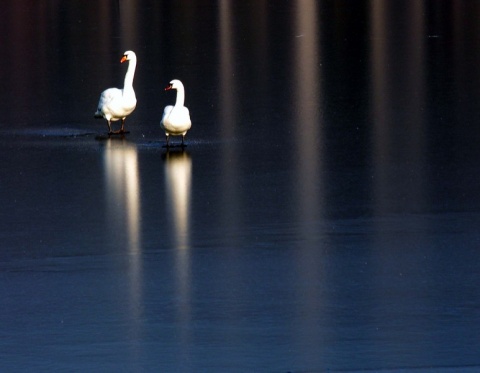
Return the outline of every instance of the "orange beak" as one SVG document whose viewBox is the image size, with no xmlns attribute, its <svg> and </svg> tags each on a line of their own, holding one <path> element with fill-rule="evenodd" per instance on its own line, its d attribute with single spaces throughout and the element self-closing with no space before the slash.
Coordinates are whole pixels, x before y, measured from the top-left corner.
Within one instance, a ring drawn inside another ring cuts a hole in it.
<svg viewBox="0 0 480 373">
<path fill-rule="evenodd" d="M 128 58 L 124 55 L 121 59 L 120 62 L 122 63 L 126 61 L 127 59 Z"/>
<path fill-rule="evenodd" d="M 173 89 L 172 88 L 172 84 L 169 84 L 165 89 L 165 91 Z"/>
</svg>

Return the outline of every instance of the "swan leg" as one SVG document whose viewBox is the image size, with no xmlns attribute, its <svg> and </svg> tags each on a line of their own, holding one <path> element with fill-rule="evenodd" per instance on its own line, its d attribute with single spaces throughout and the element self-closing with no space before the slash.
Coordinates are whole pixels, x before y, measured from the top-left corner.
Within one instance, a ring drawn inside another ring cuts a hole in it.
<svg viewBox="0 0 480 373">
<path fill-rule="evenodd" d="M 166 146 L 169 147 L 169 136 L 170 135 L 166 134 Z"/>
<path fill-rule="evenodd" d="M 184 147 L 185 145 L 184 144 L 185 134 L 182 134 L 182 141 L 181 146 Z"/>
<path fill-rule="evenodd" d="M 120 131 L 118 132 L 121 134 L 125 132 L 124 127 L 125 122 L 125 118 L 122 118 L 121 127 Z"/>
<path fill-rule="evenodd" d="M 111 127 L 111 125 L 110 120 L 107 120 L 107 123 L 109 131 L 108 133 L 109 135 L 113 133 Z"/>
</svg>

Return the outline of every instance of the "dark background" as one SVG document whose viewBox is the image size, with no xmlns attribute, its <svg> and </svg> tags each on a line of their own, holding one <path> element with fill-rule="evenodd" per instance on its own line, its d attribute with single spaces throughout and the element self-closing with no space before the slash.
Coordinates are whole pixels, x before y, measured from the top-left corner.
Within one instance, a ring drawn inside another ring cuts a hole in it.
<svg viewBox="0 0 480 373">
<path fill-rule="evenodd" d="M 479 369 L 480 243 L 479 115 L 480 3 L 473 1 L 172 1 L 14 1 L 3 2 L 0 18 L 0 78 L 0 294 L 0 369 L 7 371 L 55 371 L 62 370 L 143 371 L 296 372 L 381 370 L 467 371 Z M 102 89 L 122 86 L 126 66 L 118 62 L 126 49 L 135 51 L 138 58 L 134 86 L 139 104 L 127 121 L 128 136 L 107 138 L 105 121 L 92 118 Z M 175 93 L 162 90 L 174 77 L 183 81 L 193 124 L 186 138 L 187 147 L 166 149 L 159 125 L 164 106 L 175 101 Z"/>
</svg>

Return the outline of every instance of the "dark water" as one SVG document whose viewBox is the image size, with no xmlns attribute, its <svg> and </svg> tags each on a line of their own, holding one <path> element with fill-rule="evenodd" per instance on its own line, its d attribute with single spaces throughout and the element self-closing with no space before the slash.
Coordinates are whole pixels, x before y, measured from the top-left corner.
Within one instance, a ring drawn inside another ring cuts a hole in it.
<svg viewBox="0 0 480 373">
<path fill-rule="evenodd" d="M 5 1 L 0 18 L 1 59 L 0 124 L 0 371 L 251 372 L 302 372 L 379 370 L 388 371 L 477 371 L 480 367 L 480 176 L 480 117 L 478 107 L 480 96 L 480 3 L 451 1 L 191 1 L 29 2 Z M 126 67 L 118 62 L 128 48 L 137 52 L 138 63 L 134 84 L 139 105 L 126 122 L 126 138 L 106 138 L 106 122 L 92 119 L 101 90 L 122 84 Z M 172 103 L 176 95 L 162 90 L 172 78 L 182 79 L 193 123 L 184 152 L 179 146 L 166 150 L 159 123 L 164 106 Z"/>
</svg>

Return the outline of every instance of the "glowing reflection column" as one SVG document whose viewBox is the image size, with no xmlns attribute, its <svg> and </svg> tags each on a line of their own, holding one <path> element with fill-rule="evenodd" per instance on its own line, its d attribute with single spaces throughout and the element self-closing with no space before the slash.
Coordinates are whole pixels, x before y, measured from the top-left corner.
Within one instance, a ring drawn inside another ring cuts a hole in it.
<svg viewBox="0 0 480 373">
<path fill-rule="evenodd" d="M 104 157 L 105 175 L 107 188 L 108 214 L 107 223 L 109 223 L 109 229 L 117 232 L 117 234 L 125 230 L 124 223 L 126 226 L 129 253 L 136 254 L 140 252 L 140 197 L 137 152 L 135 145 L 124 142 L 108 139 L 105 148 Z"/>
<path fill-rule="evenodd" d="M 189 348 L 192 339 L 190 326 L 191 318 L 192 289 L 191 278 L 189 217 L 190 213 L 192 162 L 190 155 L 184 150 L 180 151 L 167 151 L 164 157 L 165 186 L 166 190 L 165 197 L 169 212 L 168 216 L 173 217 L 174 249 L 175 271 L 176 281 L 177 317 L 179 328 L 178 336 L 184 349 L 183 356 L 179 356 L 182 360 L 189 361 Z"/>
<path fill-rule="evenodd" d="M 295 89 L 293 106 L 295 113 L 294 127 L 291 131 L 294 137 L 297 163 L 295 167 L 297 174 L 292 182 L 294 190 L 298 193 L 296 199 L 299 203 L 295 214 L 296 219 L 298 239 L 300 246 L 296 251 L 298 270 L 303 285 L 298 302 L 303 308 L 299 310 L 299 322 L 303 324 L 297 336 L 299 346 L 308 343 L 321 347 L 322 336 L 315 333 L 309 334 L 312 323 L 317 323 L 322 311 L 323 300 L 319 298 L 320 293 L 319 288 L 323 282 L 323 270 L 321 241 L 319 238 L 321 226 L 323 203 L 322 199 L 323 187 L 321 178 L 323 142 L 322 135 L 321 110 L 322 103 L 321 90 L 320 51 L 318 15 L 318 2 L 314 0 L 295 1 L 295 35 L 293 56 L 294 62 Z M 304 359 L 318 359 L 318 356 L 309 356 Z M 305 350 L 299 347 L 299 351 Z"/>
<path fill-rule="evenodd" d="M 118 5 L 119 9 L 119 14 L 120 22 L 119 24 L 121 40 L 121 45 L 122 51 L 118 53 L 122 53 L 126 50 L 135 50 L 136 46 L 136 42 L 138 30 L 141 30 L 138 25 L 136 17 L 138 11 L 139 5 L 136 1 L 131 0 L 129 1 L 120 1 Z"/>
<path fill-rule="evenodd" d="M 300 211 L 302 220 L 309 221 L 317 219 L 319 215 L 319 183 L 322 157 L 320 156 L 323 147 L 321 117 L 320 112 L 323 99 L 320 92 L 319 41 L 317 15 L 317 2 L 313 0 L 296 2 L 296 36 L 294 53 L 295 96 L 294 108 L 295 112 L 295 126 L 292 130 L 295 140 L 298 163 L 297 167 L 299 174 L 298 180 L 300 181 L 299 188 L 295 189 L 299 191 L 298 198 L 302 206 Z"/>
<path fill-rule="evenodd" d="M 219 153 L 221 168 L 221 173 L 219 186 L 220 200 L 218 207 L 218 228 L 226 245 L 223 252 L 228 262 L 235 262 L 240 253 L 237 249 L 242 238 L 242 222 L 240 214 L 241 209 L 240 190 L 239 155 L 238 146 L 235 140 L 237 121 L 238 86 L 235 77 L 236 69 L 235 62 L 238 56 L 235 55 L 235 36 L 239 30 L 234 27 L 235 14 L 233 10 L 232 1 L 228 0 L 218 0 L 218 16 L 219 24 L 218 39 L 219 81 L 218 110 L 217 114 L 221 133 L 221 147 Z M 230 267 L 216 267 L 218 278 L 228 277 L 232 283 L 241 283 L 243 274 L 236 266 Z M 242 323 L 240 315 L 233 309 L 228 315 L 229 326 Z M 231 342 L 240 337 L 236 334 L 225 333 L 220 337 Z M 232 291 L 232 295 L 228 294 L 231 298 L 230 302 L 235 303 L 235 296 Z M 220 282 L 213 291 L 222 291 Z"/>
<path fill-rule="evenodd" d="M 425 203 L 424 186 L 424 175 L 414 171 L 423 168 L 425 161 L 425 75 L 423 2 L 409 1 L 407 6 L 401 7 L 407 14 L 396 14 L 395 4 L 382 0 L 373 0 L 371 4 L 372 26 L 371 32 L 372 48 L 372 103 L 373 129 L 372 133 L 374 178 L 374 200 L 378 213 L 390 212 L 394 209 L 398 209 L 398 197 L 400 184 L 394 181 L 403 178 L 409 181 L 404 189 L 402 206 L 422 207 Z M 395 31 L 390 28 L 389 17 L 400 16 L 408 19 L 406 30 L 397 30 L 406 41 L 404 46 L 391 44 L 390 39 Z M 412 166 L 408 169 L 402 169 L 394 174 L 392 165 L 399 166 L 399 161 L 406 161 Z M 398 54 L 405 56 L 404 60 L 391 57 Z M 400 131 L 402 136 L 397 136 Z M 400 48 L 406 48 L 405 52 Z M 402 156 L 397 155 L 401 152 Z"/>
<path fill-rule="evenodd" d="M 126 247 L 128 258 L 128 277 L 129 281 L 128 298 L 128 310 L 124 311 L 130 317 L 130 332 L 133 341 L 138 340 L 141 331 L 141 321 L 143 309 L 142 288 L 142 272 L 140 230 L 140 195 L 137 150 L 135 146 L 127 142 L 116 139 L 108 139 L 105 144 L 104 155 L 104 170 L 106 186 L 107 213 L 106 222 L 111 244 L 121 252 Z"/>
<path fill-rule="evenodd" d="M 240 225 L 238 213 L 239 197 L 238 180 L 239 176 L 238 171 L 238 155 L 237 146 L 234 140 L 236 123 L 236 105 L 237 99 L 236 95 L 237 87 L 234 77 L 235 73 L 234 54 L 234 30 L 232 22 L 233 18 L 230 0 L 219 0 L 218 4 L 220 29 L 218 33 L 219 37 L 219 97 L 218 95 L 219 107 L 218 118 L 219 118 L 222 142 L 221 155 L 222 168 L 221 179 L 221 196 L 222 200 L 220 212 L 221 216 L 221 224 L 225 224 L 225 230 L 231 234 L 232 243 L 237 238 L 237 231 Z"/>
<path fill-rule="evenodd" d="M 165 172 L 166 192 L 167 203 L 170 207 L 171 214 L 174 218 L 175 246 L 176 249 L 186 250 L 190 248 L 189 237 L 189 215 L 191 188 L 191 181 L 192 165 L 191 156 L 185 151 L 174 152 L 168 151 L 165 156 Z"/>
<path fill-rule="evenodd" d="M 383 340 L 385 334 L 390 334 L 392 339 L 402 338 L 401 334 L 387 333 L 392 324 L 389 313 L 377 311 L 391 309 L 391 304 L 384 300 L 386 278 L 390 277 L 388 282 L 403 281 L 404 271 L 411 272 L 411 276 L 427 276 L 420 260 L 412 260 L 410 255 L 399 255 L 414 244 L 416 257 L 425 257 L 431 246 L 428 241 L 428 224 L 422 216 L 408 213 L 423 212 L 426 201 L 426 168 L 425 113 L 425 77 L 426 73 L 425 52 L 424 2 L 411 0 L 399 4 L 388 0 L 372 0 L 371 5 L 371 39 L 372 113 L 373 120 L 372 141 L 372 158 L 373 170 L 372 197 L 374 209 L 372 255 L 369 261 L 372 269 L 372 277 L 377 279 L 370 291 L 378 304 L 372 310 L 372 318 L 379 327 L 372 328 L 372 333 L 379 333 L 378 340 Z M 430 334 L 421 330 L 432 328 L 423 321 L 419 323 L 417 315 L 405 311 L 403 323 L 414 326 L 416 339 Z M 421 304 L 430 298 L 422 288 L 412 287 L 408 297 L 418 299 L 417 309 L 432 308 Z M 392 21 L 399 19 L 404 27 L 391 27 Z M 388 361 L 389 356 L 385 356 L 383 360 Z M 402 43 L 392 42 L 401 39 Z"/>
</svg>

